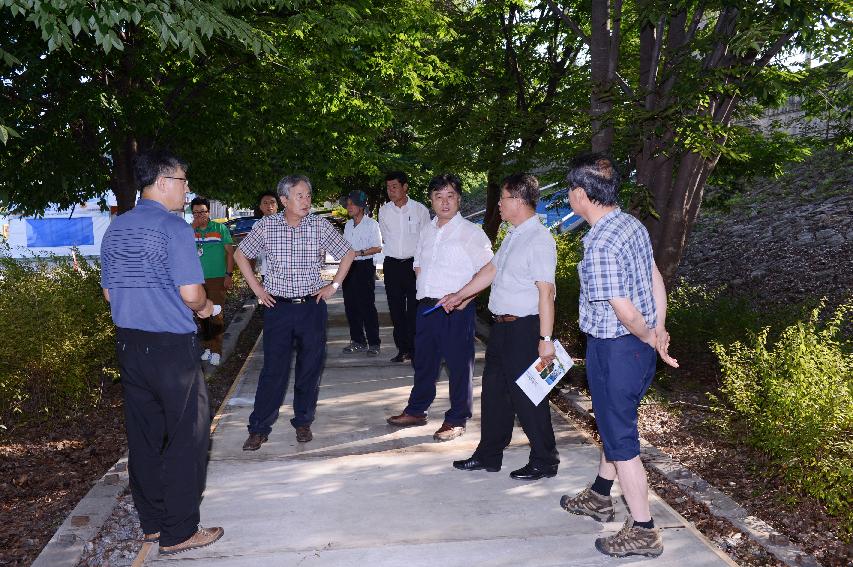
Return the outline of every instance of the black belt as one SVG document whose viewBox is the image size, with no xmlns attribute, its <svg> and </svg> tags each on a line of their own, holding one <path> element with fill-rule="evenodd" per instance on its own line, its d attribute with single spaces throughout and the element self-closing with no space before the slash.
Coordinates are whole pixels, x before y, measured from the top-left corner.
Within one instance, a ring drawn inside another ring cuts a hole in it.
<svg viewBox="0 0 853 567">
<path fill-rule="evenodd" d="M 404 262 L 408 262 L 413 261 L 413 257 L 401 259 L 388 256 L 386 256 L 384 260 L 385 261 L 389 261 Z"/>
<path fill-rule="evenodd" d="M 183 344 L 193 339 L 197 333 L 184 333 L 158 332 L 118 327 L 116 327 L 116 339 L 134 343 L 141 343 L 151 345 L 160 345 L 165 346 Z"/>
<path fill-rule="evenodd" d="M 425 297 L 421 299 L 420 298 L 419 303 L 422 303 L 426 305 L 433 306 L 437 304 L 440 300 L 440 298 L 437 298 Z"/>
<path fill-rule="evenodd" d="M 276 302 L 280 302 L 292 304 L 300 304 L 307 303 L 311 301 L 316 301 L 316 297 L 309 295 L 293 298 L 288 298 L 276 296 L 273 296 Z"/>
</svg>

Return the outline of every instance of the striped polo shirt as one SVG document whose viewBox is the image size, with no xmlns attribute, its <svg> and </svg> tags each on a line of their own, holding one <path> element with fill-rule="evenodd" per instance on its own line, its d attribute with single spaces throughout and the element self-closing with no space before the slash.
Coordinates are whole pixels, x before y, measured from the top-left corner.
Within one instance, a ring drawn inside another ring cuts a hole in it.
<svg viewBox="0 0 853 567">
<path fill-rule="evenodd" d="M 103 288 L 109 290 L 112 318 L 117 327 L 155 332 L 194 333 L 196 329 L 193 314 L 180 297 L 179 286 L 205 283 L 194 240 L 193 229 L 181 217 L 171 213 L 160 202 L 141 198 L 133 209 L 115 218 L 104 235 L 101 248 L 101 283 Z"/>
</svg>

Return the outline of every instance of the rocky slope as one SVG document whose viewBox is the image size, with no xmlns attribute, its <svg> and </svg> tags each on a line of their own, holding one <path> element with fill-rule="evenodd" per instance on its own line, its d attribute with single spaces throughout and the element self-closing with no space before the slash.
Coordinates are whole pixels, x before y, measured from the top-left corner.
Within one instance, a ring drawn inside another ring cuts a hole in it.
<svg viewBox="0 0 853 567">
<path fill-rule="evenodd" d="M 728 210 L 706 208 L 701 214 L 692 234 L 679 273 L 692 283 L 727 287 L 733 294 L 751 296 L 760 305 L 777 305 L 789 302 L 798 303 L 809 298 L 828 297 L 831 304 L 838 304 L 853 295 L 853 156 L 826 149 L 801 164 L 794 164 L 781 178 L 755 181 L 747 192 L 730 201 Z"/>
</svg>

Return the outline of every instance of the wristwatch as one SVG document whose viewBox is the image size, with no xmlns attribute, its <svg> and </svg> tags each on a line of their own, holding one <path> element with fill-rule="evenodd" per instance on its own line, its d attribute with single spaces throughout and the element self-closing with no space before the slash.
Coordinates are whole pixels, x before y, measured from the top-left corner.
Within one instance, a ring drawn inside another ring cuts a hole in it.
<svg viewBox="0 0 853 567">
<path fill-rule="evenodd" d="M 553 341 L 553 337 L 549 335 L 544 336 L 540 335 L 539 337 L 539 341 L 540 340 L 548 342 L 552 342 Z"/>
<path fill-rule="evenodd" d="M 340 284 L 332 280 L 331 285 L 335 290 L 338 290 L 340 286 Z"/>
<path fill-rule="evenodd" d="M 234 272 L 227 272 L 226 270 L 225 274 L 226 276 L 231 277 L 232 277 L 233 273 Z"/>
</svg>

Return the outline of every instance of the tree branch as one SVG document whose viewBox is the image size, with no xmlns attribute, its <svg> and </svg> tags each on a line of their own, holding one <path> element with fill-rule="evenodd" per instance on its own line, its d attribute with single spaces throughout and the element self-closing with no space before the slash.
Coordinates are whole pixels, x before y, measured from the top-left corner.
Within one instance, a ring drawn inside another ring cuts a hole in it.
<svg viewBox="0 0 853 567">
<path fill-rule="evenodd" d="M 591 38 L 583 32 L 579 26 L 552 0 L 546 0 L 549 6 L 556 16 L 566 23 L 579 38 L 589 47 L 591 47 Z M 619 73 L 614 71 L 614 76 L 616 81 L 625 95 L 629 98 L 634 98 L 634 91 L 623 77 Z"/>
<path fill-rule="evenodd" d="M 505 61 L 507 68 L 507 72 L 515 79 L 516 87 L 516 108 L 519 110 L 527 110 L 527 106 L 525 88 L 525 83 L 518 63 L 518 59 L 512 41 L 512 29 L 514 22 L 517 8 L 515 4 L 510 7 L 509 22 L 501 10 L 501 27 L 504 35 L 505 43 Z"/>
<path fill-rule="evenodd" d="M 608 81 L 611 82 L 615 79 L 618 62 L 619 49 L 621 38 L 621 20 L 622 0 L 613 0 L 612 12 L 611 20 L 612 24 L 608 70 Z"/>
</svg>

